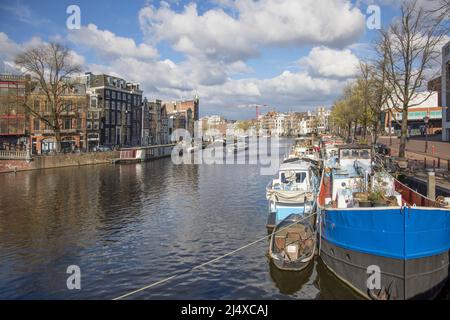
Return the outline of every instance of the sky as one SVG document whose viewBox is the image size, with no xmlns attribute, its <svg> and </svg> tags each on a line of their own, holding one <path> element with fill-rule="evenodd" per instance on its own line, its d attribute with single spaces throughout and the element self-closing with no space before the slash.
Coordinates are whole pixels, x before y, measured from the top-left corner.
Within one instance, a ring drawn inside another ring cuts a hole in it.
<svg viewBox="0 0 450 320">
<path fill-rule="evenodd" d="M 0 0 L 0 72 L 14 72 L 14 55 L 26 49 L 49 41 L 59 41 L 70 48 L 73 61 L 82 65 L 83 71 L 111 74 L 140 84 L 147 99 L 192 99 L 197 93 L 200 98 L 200 115 L 220 114 L 229 119 L 242 119 L 255 117 L 255 105 L 262 105 L 261 113 L 273 109 L 280 111 L 298 111 L 313 110 L 319 106 L 330 106 L 340 95 L 344 86 L 356 76 L 359 60 L 370 56 L 371 46 L 379 31 L 368 27 L 367 22 L 372 15 L 367 13 L 368 6 L 376 4 L 380 9 L 381 27 L 387 27 L 399 12 L 399 0 L 276 0 L 146 1 L 142 0 L 122 1 L 111 0 L 81 1 L 50 1 Z M 70 4 L 80 7 L 80 29 L 69 29 L 66 23 L 71 13 L 66 12 Z"/>
</svg>

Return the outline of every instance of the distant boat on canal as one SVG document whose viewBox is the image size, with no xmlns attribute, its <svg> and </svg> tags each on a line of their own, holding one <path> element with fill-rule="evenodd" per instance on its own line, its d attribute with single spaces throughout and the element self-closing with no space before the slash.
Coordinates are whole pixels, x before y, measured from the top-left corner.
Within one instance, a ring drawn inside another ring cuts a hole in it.
<svg viewBox="0 0 450 320">
<path fill-rule="evenodd" d="M 248 150 L 249 146 L 247 142 L 237 142 L 227 147 L 227 152 L 230 153 L 236 153 L 242 151 Z"/>
</svg>

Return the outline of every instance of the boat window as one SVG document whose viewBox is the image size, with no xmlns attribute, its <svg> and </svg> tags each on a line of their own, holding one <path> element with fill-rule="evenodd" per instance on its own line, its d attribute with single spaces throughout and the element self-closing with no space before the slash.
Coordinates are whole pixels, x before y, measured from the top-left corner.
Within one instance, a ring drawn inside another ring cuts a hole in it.
<svg viewBox="0 0 450 320">
<path fill-rule="evenodd" d="M 306 173 L 304 172 L 298 172 L 300 173 L 296 173 L 296 182 L 299 183 L 303 183 L 306 177 Z"/>
<path fill-rule="evenodd" d="M 286 183 L 285 173 L 281 173 L 281 174 L 280 178 L 282 183 Z"/>
<path fill-rule="evenodd" d="M 350 158 L 350 150 L 342 150 L 342 157 L 343 159 L 347 159 Z"/>
<path fill-rule="evenodd" d="M 369 159 L 370 157 L 370 155 L 369 150 L 364 150 L 364 149 L 360 151 L 360 157 L 364 159 Z"/>
<path fill-rule="evenodd" d="M 352 154 L 351 157 L 354 158 L 359 158 L 359 151 L 357 150 L 352 150 Z"/>
</svg>

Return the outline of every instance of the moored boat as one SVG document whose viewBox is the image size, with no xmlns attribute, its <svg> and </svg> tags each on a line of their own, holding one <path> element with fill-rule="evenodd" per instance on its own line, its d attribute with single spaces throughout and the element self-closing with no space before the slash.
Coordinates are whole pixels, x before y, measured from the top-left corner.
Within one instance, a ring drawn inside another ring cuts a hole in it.
<svg viewBox="0 0 450 320">
<path fill-rule="evenodd" d="M 227 152 L 232 153 L 236 153 L 242 151 L 248 150 L 249 146 L 248 143 L 244 142 L 238 142 L 236 143 L 235 143 L 230 146 L 228 146 L 227 151 Z"/>
<path fill-rule="evenodd" d="M 442 205 L 415 192 L 399 182 L 372 162 L 371 150 L 369 146 L 339 145 L 337 161 L 323 171 L 318 201 L 319 219 L 320 256 L 324 263 L 335 275 L 365 298 L 374 299 L 424 299 L 436 297 L 447 280 L 449 272 L 450 223 L 450 210 Z"/>
<path fill-rule="evenodd" d="M 275 266 L 281 270 L 294 271 L 304 270 L 313 259 L 316 248 L 316 235 L 311 222 L 302 215 L 296 214 L 291 214 L 275 227 L 270 240 L 269 254 Z"/>
<path fill-rule="evenodd" d="M 314 139 L 311 137 L 299 137 L 301 138 L 296 138 L 289 152 L 284 159 L 284 161 L 288 161 L 293 158 L 305 158 L 313 160 L 318 160 L 318 155 L 315 149 L 314 144 Z"/>
<path fill-rule="evenodd" d="M 267 228 L 270 233 L 275 226 L 291 214 L 310 215 L 311 222 L 316 219 L 312 215 L 316 209 L 316 196 L 318 192 L 319 182 L 317 168 L 313 163 L 306 161 L 300 160 L 281 164 L 277 175 L 268 185 L 266 191 L 266 197 L 268 201 L 269 213 Z"/>
</svg>

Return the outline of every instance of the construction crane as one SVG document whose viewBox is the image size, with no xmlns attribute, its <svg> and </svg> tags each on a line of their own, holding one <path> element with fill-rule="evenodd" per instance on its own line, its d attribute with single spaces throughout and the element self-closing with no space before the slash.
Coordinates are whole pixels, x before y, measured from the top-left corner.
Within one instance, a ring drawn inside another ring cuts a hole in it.
<svg viewBox="0 0 450 320">
<path fill-rule="evenodd" d="M 240 107 L 255 108 L 256 114 L 256 121 L 259 118 L 260 114 L 260 109 L 263 108 L 269 108 L 273 111 L 277 108 L 270 106 L 266 104 L 250 104 L 248 105 L 242 106 Z"/>
<path fill-rule="evenodd" d="M 227 107 L 236 108 L 255 108 L 256 114 L 256 119 L 257 121 L 260 115 L 260 110 L 263 108 L 268 108 L 272 111 L 275 111 L 276 109 L 275 107 L 265 104 L 246 104 L 244 105 L 233 106 L 229 106 Z"/>
</svg>

